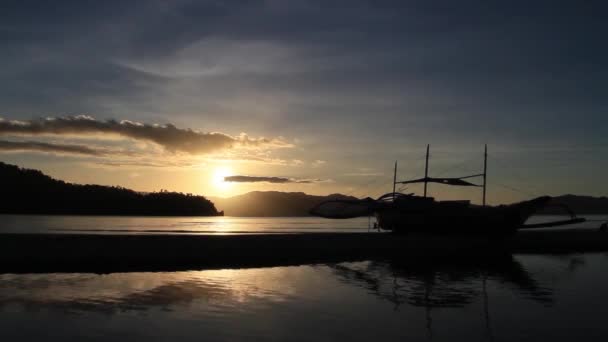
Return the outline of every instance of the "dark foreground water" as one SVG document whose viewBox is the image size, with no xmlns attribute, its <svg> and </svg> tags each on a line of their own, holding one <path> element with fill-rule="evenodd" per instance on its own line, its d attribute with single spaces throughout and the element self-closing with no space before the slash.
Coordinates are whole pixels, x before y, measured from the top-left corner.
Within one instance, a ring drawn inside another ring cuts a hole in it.
<svg viewBox="0 0 608 342">
<path fill-rule="evenodd" d="M 161 273 L 71 274 L 0 274 L 0 341 L 115 341 L 119 340 L 166 341 L 371 341 L 431 340 L 442 341 L 527 341 L 605 341 L 608 337 L 608 254 L 591 254 L 551 256 L 519 255 L 473 262 L 452 260 L 425 263 L 421 260 L 397 261 L 374 261 L 267 268 L 211 270 Z"/>
<path fill-rule="evenodd" d="M 608 341 L 608 252 L 570 255 L 505 255 L 488 259 L 481 257 L 474 260 L 372 260 L 357 262 L 243 269 L 197 270 L 185 272 L 89 274 L 0 274 L 0 341 L 371 341 L 573 341 Z M 160 231 L 171 233 L 299 232 L 314 231 L 367 231 L 367 219 L 336 221 L 302 218 L 260 219 L 204 218 L 152 218 L 9 216 L 0 216 L 0 232 L 71 232 L 106 233 L 110 231 L 132 234 Z"/>
</svg>

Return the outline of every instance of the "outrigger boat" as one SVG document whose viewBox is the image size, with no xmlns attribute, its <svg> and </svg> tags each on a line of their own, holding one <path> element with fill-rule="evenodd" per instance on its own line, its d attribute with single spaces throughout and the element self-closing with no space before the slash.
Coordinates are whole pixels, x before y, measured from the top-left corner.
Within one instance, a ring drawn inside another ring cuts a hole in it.
<svg viewBox="0 0 608 342">
<path fill-rule="evenodd" d="M 429 146 L 427 144 L 425 170 L 425 174 L 423 178 L 401 181 L 397 181 L 397 161 L 395 164 L 393 182 L 393 191 L 381 196 L 377 199 L 367 198 L 359 200 L 332 200 L 324 202 L 311 209 L 311 214 L 326 218 L 340 219 L 367 216 L 376 216 L 377 228 L 397 233 L 422 232 L 466 234 L 510 235 L 520 229 L 561 226 L 584 222 L 585 218 L 579 218 L 567 208 L 570 218 L 565 220 L 526 225 L 525 223 L 530 217 L 549 204 L 551 196 L 543 196 L 513 204 L 493 206 L 486 205 L 487 163 L 487 144 L 484 150 L 484 168 L 483 173 L 461 177 L 443 178 L 429 177 Z M 453 186 L 481 187 L 483 191 L 482 205 L 475 205 L 466 200 L 437 201 L 432 197 L 427 196 L 427 183 L 436 183 Z M 397 184 L 414 184 L 424 183 L 424 195 L 404 194 L 396 191 Z M 469 182 L 470 178 L 482 178 L 482 185 Z"/>
</svg>

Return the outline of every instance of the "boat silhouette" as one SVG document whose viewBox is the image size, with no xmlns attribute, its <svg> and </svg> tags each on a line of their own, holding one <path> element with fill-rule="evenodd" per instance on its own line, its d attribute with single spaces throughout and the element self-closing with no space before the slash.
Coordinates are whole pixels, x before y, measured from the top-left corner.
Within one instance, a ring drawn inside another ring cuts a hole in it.
<svg viewBox="0 0 608 342">
<path fill-rule="evenodd" d="M 377 199 L 367 198 L 360 200 L 334 200 L 323 202 L 311 209 L 311 214 L 321 217 L 339 219 L 366 216 L 375 216 L 377 221 L 376 225 L 379 229 L 391 231 L 396 233 L 419 232 L 434 232 L 447 234 L 451 233 L 464 234 L 470 233 L 477 234 L 510 235 L 523 228 L 534 228 L 563 225 L 584 222 L 584 218 L 578 218 L 571 212 L 570 219 L 531 225 L 524 224 L 528 219 L 542 208 L 548 205 L 551 200 L 551 196 L 541 196 L 533 199 L 506 205 L 491 206 L 486 204 L 487 164 L 487 144 L 484 150 L 484 169 L 482 173 L 460 177 L 440 178 L 429 176 L 429 145 L 427 145 L 426 153 L 425 176 L 421 178 L 402 181 L 397 181 L 397 161 L 395 165 L 393 183 L 393 191 L 381 196 Z M 427 196 L 427 183 L 436 183 L 453 186 L 480 187 L 483 191 L 482 205 L 474 205 L 468 200 L 461 200 L 439 201 L 432 197 Z M 396 191 L 397 184 L 424 183 L 424 192 L 423 196 L 401 193 Z M 471 183 L 471 178 L 482 178 L 482 184 Z"/>
</svg>

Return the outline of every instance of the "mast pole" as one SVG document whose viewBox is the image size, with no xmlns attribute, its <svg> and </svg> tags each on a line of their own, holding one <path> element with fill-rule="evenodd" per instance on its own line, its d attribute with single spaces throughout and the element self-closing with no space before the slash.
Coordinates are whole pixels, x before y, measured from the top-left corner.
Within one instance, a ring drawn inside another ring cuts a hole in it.
<svg viewBox="0 0 608 342">
<path fill-rule="evenodd" d="M 427 195 L 427 190 L 428 176 L 428 172 L 429 154 L 429 149 L 430 145 L 428 143 L 427 145 L 426 154 L 425 171 L 424 190 L 424 197 L 428 196 Z"/>
<path fill-rule="evenodd" d="M 486 206 L 486 184 L 487 164 L 487 144 L 485 144 L 484 149 L 484 162 L 483 181 L 483 198 L 482 200 L 483 206 Z"/>
<path fill-rule="evenodd" d="M 393 202 L 395 199 L 396 190 L 396 186 L 397 168 L 397 161 L 395 161 L 394 170 L 393 188 Z"/>
</svg>

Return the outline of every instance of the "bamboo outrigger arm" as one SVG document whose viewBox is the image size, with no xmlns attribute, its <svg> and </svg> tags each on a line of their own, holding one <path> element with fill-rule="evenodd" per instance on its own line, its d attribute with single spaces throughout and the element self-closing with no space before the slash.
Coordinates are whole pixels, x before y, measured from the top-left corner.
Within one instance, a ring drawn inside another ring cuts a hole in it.
<svg viewBox="0 0 608 342">
<path fill-rule="evenodd" d="M 547 222 L 532 224 L 526 224 L 522 225 L 519 229 L 526 229 L 539 228 L 552 227 L 568 225 L 586 222 L 587 220 L 584 218 L 580 218 L 576 217 L 578 218 L 573 218 L 565 220 L 561 220 L 557 221 Z"/>
<path fill-rule="evenodd" d="M 526 229 L 541 228 L 561 226 L 582 223 L 588 221 L 584 218 L 577 217 L 575 213 L 565 204 L 555 203 L 557 204 L 551 204 L 548 206 L 555 206 L 563 208 L 570 216 L 570 218 L 565 220 L 560 220 L 556 221 L 546 222 L 531 224 L 526 224 L 522 225 L 519 229 Z"/>
</svg>

